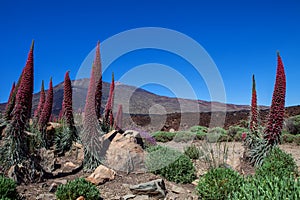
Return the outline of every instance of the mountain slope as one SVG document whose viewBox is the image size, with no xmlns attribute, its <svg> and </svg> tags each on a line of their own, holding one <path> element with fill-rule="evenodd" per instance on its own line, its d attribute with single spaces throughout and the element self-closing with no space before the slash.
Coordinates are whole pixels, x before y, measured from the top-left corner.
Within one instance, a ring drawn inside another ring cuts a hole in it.
<svg viewBox="0 0 300 200">
<path fill-rule="evenodd" d="M 193 100 L 178 98 L 172 98 L 164 96 L 160 96 L 139 88 L 118 83 L 116 83 L 115 95 L 114 100 L 114 111 L 116 111 L 118 104 L 123 104 L 123 113 L 136 114 L 156 114 L 179 113 L 204 112 L 210 112 L 213 105 L 215 111 L 224 111 L 225 107 L 227 112 L 245 110 L 249 110 L 249 106 L 242 105 L 226 104 L 215 102 L 211 102 L 199 100 Z M 81 79 L 79 80 L 72 81 L 73 91 L 73 110 L 76 111 L 84 109 L 86 95 L 89 82 L 89 79 Z M 54 95 L 53 114 L 58 115 L 61 109 L 62 102 L 63 98 L 63 82 L 54 87 Z M 106 103 L 108 97 L 109 89 L 109 83 L 103 81 L 103 85 L 102 108 Z M 33 94 L 33 110 L 35 110 L 37 106 L 39 99 L 40 93 Z M 3 111 L 5 107 L 5 104 L 0 105 L 0 110 Z M 262 107 L 262 109 L 266 109 L 268 107 Z"/>
</svg>

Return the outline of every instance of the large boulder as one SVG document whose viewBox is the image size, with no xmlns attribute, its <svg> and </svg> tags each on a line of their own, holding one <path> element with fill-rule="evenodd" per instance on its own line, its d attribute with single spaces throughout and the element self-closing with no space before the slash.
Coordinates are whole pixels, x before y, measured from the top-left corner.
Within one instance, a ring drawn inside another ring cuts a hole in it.
<svg viewBox="0 0 300 200">
<path fill-rule="evenodd" d="M 140 135 L 134 131 L 128 131 L 123 134 L 113 131 L 104 136 L 104 143 L 109 143 L 106 153 L 105 165 L 117 171 L 120 171 L 128 173 L 134 172 L 135 173 L 142 173 L 146 171 L 144 161 L 145 155 L 144 151 L 142 147 L 142 143 Z"/>
</svg>

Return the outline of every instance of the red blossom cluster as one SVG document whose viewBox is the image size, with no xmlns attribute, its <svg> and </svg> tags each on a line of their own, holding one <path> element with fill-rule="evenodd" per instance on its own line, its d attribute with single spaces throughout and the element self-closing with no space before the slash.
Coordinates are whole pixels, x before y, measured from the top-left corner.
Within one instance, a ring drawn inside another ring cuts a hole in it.
<svg viewBox="0 0 300 200">
<path fill-rule="evenodd" d="M 45 102 L 45 97 L 46 99 L 45 95 L 44 84 L 44 80 L 42 80 L 42 83 L 40 93 L 40 97 L 37 109 L 36 109 L 34 114 L 34 118 L 38 120 L 40 116 Z"/>
<path fill-rule="evenodd" d="M 285 106 L 286 83 L 286 78 L 283 64 L 280 56 L 278 52 L 277 57 L 277 63 L 276 80 L 273 94 L 272 98 L 272 102 L 269 115 L 267 126 L 265 131 L 264 132 L 264 137 L 268 142 L 269 145 L 274 145 L 279 143 L 280 139 L 281 132 L 283 125 Z"/>
<path fill-rule="evenodd" d="M 16 131 L 12 134 L 20 134 L 24 131 L 26 123 L 28 122 L 30 114 L 31 114 L 32 101 L 33 89 L 33 55 L 34 43 L 33 41 L 28 55 L 27 61 L 22 73 L 19 85 L 17 88 L 16 98 L 12 116 L 12 121 L 11 123 L 14 128 L 19 130 L 21 131 Z"/>
<path fill-rule="evenodd" d="M 52 78 L 50 78 L 49 87 L 47 94 L 47 96 L 42 110 L 41 115 L 38 122 L 39 128 L 40 130 L 44 129 L 49 121 L 52 112 L 53 100 L 53 91 Z"/>
<path fill-rule="evenodd" d="M 253 134 L 254 133 L 256 132 L 258 127 L 257 128 L 258 124 L 258 116 L 257 99 L 256 87 L 255 78 L 253 74 L 252 79 L 252 91 L 251 108 L 251 113 L 250 126 L 250 130 Z"/>
<path fill-rule="evenodd" d="M 72 88 L 71 81 L 69 75 L 69 71 L 67 71 L 65 75 L 64 82 L 64 94 L 63 99 L 62 112 L 67 124 L 70 126 L 72 126 L 74 125 L 74 121 L 72 105 Z"/>
<path fill-rule="evenodd" d="M 116 115 L 114 128 L 117 130 L 120 129 L 122 129 L 123 111 L 121 103 L 119 106 L 118 104 L 118 110 Z"/>
</svg>

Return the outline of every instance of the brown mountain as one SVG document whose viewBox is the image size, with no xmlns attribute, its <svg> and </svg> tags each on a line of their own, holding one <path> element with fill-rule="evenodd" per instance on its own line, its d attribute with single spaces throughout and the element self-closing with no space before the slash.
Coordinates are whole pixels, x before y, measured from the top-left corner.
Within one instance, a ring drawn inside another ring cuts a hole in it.
<svg viewBox="0 0 300 200">
<path fill-rule="evenodd" d="M 116 82 L 114 111 L 116 111 L 118 104 L 123 104 L 124 120 L 124 124 L 127 126 L 134 126 L 136 125 L 145 126 L 149 129 L 157 130 L 159 129 L 166 130 L 173 128 L 176 130 L 186 128 L 196 124 L 208 126 L 216 126 L 218 125 L 227 127 L 230 125 L 239 123 L 240 120 L 247 120 L 249 116 L 249 106 L 245 105 L 226 104 L 217 102 L 211 102 L 199 100 L 193 100 L 178 98 L 172 98 L 164 96 L 160 96 L 139 88 L 118 83 Z M 89 82 L 89 79 L 81 79 L 79 80 L 72 81 L 73 89 L 73 107 L 75 112 L 84 109 L 86 95 Z M 63 94 L 63 82 L 54 87 L 54 95 L 53 114 L 58 115 L 61 109 Z M 105 104 L 108 97 L 110 83 L 103 82 L 103 87 L 102 108 Z M 292 116 L 300 113 L 300 105 L 287 108 L 286 116 Z M 268 107 L 264 106 L 260 107 L 262 119 L 265 120 L 268 112 Z M 33 110 L 36 109 L 39 99 L 39 92 L 33 95 Z M 0 104 L 0 110 L 4 112 L 5 104 Z M 212 108 L 214 112 L 211 112 Z"/>
<path fill-rule="evenodd" d="M 123 104 L 123 113 L 138 114 L 155 114 L 178 113 L 208 112 L 210 112 L 213 105 L 214 111 L 222 111 L 226 108 L 227 113 L 228 112 L 244 110 L 249 110 L 249 106 L 242 105 L 226 104 L 215 102 L 211 102 L 199 100 L 193 100 L 178 98 L 173 98 L 164 96 L 160 96 L 142 89 L 118 83 L 116 85 L 114 100 L 114 111 L 116 111 L 118 104 Z M 72 81 L 73 91 L 73 107 L 75 111 L 84 109 L 86 95 L 89 82 L 89 79 L 79 79 L 81 80 Z M 61 108 L 63 96 L 63 82 L 54 87 L 54 96 L 53 113 L 57 116 Z M 106 104 L 106 100 L 108 99 L 109 88 L 110 84 L 106 82 L 103 82 L 103 88 L 102 107 Z M 33 97 L 33 109 L 36 109 L 39 99 L 39 93 L 35 93 Z M 265 109 L 266 107 L 262 107 Z"/>
</svg>

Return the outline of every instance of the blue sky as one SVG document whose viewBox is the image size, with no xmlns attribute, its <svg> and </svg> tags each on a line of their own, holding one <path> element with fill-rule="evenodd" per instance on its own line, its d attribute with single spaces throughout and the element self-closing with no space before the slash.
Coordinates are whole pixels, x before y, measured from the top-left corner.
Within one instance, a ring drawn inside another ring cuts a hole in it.
<svg viewBox="0 0 300 200">
<path fill-rule="evenodd" d="M 257 83 L 258 103 L 270 106 L 275 78 L 276 62 L 276 51 L 279 50 L 285 66 L 287 79 L 287 88 L 286 105 L 300 105 L 299 82 L 300 73 L 300 1 L 296 0 L 278 1 L 259 1 L 255 0 L 233 1 L 171 0 L 147 0 L 75 1 L 42 1 L 2 0 L 0 8 L 0 22 L 1 26 L 0 37 L 0 64 L 2 71 L 0 82 L 0 102 L 6 102 L 12 82 L 17 80 L 25 63 L 31 40 L 35 39 L 35 93 L 40 89 L 41 80 L 45 79 L 47 87 L 50 76 L 52 76 L 54 84 L 62 82 L 66 71 L 70 70 L 71 79 L 75 79 L 76 74 L 85 58 L 94 48 L 98 40 L 104 41 L 114 35 L 127 30 L 143 27 L 161 27 L 171 29 L 187 35 L 199 43 L 207 52 L 215 63 L 222 77 L 226 93 L 227 103 L 244 104 L 249 104 L 251 95 L 251 75 L 255 74 Z M 117 80 L 134 67 L 149 63 L 159 63 L 175 69 L 188 80 L 199 99 L 210 100 L 210 96 L 206 84 L 187 61 L 172 53 L 153 49 L 146 49 L 131 52 L 122 56 L 109 66 L 104 73 L 104 81 L 110 81 L 110 74 L 113 70 Z M 158 84 L 148 84 L 143 87 L 157 94 L 187 98 L 193 98 L 188 94 L 180 93 L 180 96 L 171 91 L 169 87 Z M 175 79 L 174 86 L 178 84 Z"/>
</svg>

